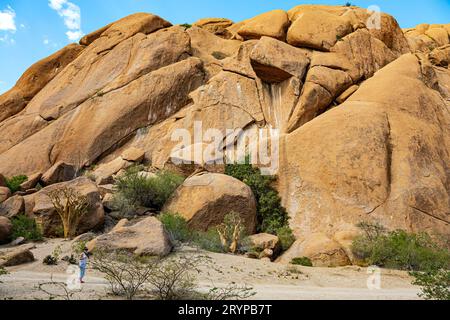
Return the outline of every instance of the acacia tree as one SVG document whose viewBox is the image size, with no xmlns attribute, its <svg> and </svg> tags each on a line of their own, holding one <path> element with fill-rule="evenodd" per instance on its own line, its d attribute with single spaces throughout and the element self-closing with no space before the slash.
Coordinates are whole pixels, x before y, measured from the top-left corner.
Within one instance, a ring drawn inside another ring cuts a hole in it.
<svg viewBox="0 0 450 320">
<path fill-rule="evenodd" d="M 64 233 L 64 238 L 71 238 L 75 236 L 81 219 L 85 216 L 88 211 L 89 206 L 89 202 L 87 196 L 82 195 L 72 188 L 65 187 L 65 188 L 58 189 L 51 192 L 48 195 L 52 203 L 61 219 L 63 225 Z"/>
</svg>

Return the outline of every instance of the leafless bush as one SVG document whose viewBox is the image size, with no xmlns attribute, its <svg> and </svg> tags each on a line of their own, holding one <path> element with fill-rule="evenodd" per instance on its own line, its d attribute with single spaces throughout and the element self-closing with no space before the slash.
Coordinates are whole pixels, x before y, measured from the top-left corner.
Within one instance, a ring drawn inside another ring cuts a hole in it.
<svg viewBox="0 0 450 320">
<path fill-rule="evenodd" d="M 242 221 L 239 214 L 233 212 L 225 216 L 223 223 L 217 227 L 217 231 L 219 234 L 221 240 L 222 246 L 226 252 L 229 252 L 233 254 L 237 252 L 243 234 L 244 228 Z"/>
<path fill-rule="evenodd" d="M 50 300 L 64 300 L 68 301 L 73 300 L 73 298 L 76 294 L 81 292 L 81 290 L 72 290 L 67 287 L 66 283 L 54 281 L 52 275 L 49 282 L 41 283 L 37 285 L 37 289 L 42 292 L 48 295 Z"/>
<path fill-rule="evenodd" d="M 112 253 L 108 253 L 104 251 L 96 250 L 93 258 L 91 261 L 91 267 L 95 270 L 102 272 L 106 275 L 106 280 L 110 283 L 110 288 L 113 294 L 119 296 L 124 296 L 129 300 L 133 300 L 143 289 L 144 285 L 148 282 L 150 277 L 154 274 L 158 263 L 157 259 L 148 259 L 144 260 L 129 253 L 116 251 Z"/>
</svg>

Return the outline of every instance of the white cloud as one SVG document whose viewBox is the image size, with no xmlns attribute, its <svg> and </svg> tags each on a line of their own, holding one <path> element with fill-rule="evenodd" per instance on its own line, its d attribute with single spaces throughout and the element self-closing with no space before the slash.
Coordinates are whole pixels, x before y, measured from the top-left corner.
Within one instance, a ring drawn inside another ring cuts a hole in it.
<svg viewBox="0 0 450 320">
<path fill-rule="evenodd" d="M 8 6 L 5 10 L 0 10 L 0 30 L 3 31 L 15 32 L 17 30 L 15 22 L 16 13 L 15 12 L 12 8 Z"/>
<path fill-rule="evenodd" d="M 84 34 L 81 28 L 81 11 L 79 7 L 73 3 L 66 0 L 49 0 L 49 4 L 50 8 L 56 11 L 63 19 L 64 23 L 68 30 L 66 33 L 67 36 L 70 41 L 76 41 L 81 38 Z"/>
</svg>

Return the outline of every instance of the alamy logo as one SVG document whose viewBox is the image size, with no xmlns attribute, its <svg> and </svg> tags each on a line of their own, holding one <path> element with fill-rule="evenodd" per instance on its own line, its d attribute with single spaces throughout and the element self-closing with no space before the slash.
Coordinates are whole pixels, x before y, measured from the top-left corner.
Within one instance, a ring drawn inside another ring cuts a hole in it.
<svg viewBox="0 0 450 320">
<path fill-rule="evenodd" d="M 279 165 L 279 145 L 280 133 L 278 129 L 253 127 L 247 130 L 239 129 L 231 129 L 221 130 L 214 128 L 208 128 L 204 130 L 202 121 L 195 121 L 193 131 L 185 129 L 177 129 L 172 133 L 171 140 L 179 143 L 172 149 L 171 156 L 172 163 L 176 165 L 186 164 L 209 165 L 238 164 L 244 164 L 249 157 L 251 164 L 259 167 L 263 175 L 274 175 L 278 173 Z"/>
</svg>

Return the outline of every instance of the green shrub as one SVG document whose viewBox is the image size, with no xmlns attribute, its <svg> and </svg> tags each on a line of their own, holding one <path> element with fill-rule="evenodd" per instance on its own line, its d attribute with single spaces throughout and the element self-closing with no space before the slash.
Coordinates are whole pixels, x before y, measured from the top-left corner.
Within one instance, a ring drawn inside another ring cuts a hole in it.
<svg viewBox="0 0 450 320">
<path fill-rule="evenodd" d="M 22 237 L 29 241 L 41 241 L 43 238 L 42 233 L 40 229 L 35 220 L 24 215 L 20 215 L 12 219 L 12 237 L 15 239 Z"/>
<path fill-rule="evenodd" d="M 184 24 L 179 25 L 183 27 L 187 29 L 193 28 L 192 27 L 192 25 L 188 23 L 184 23 Z"/>
<path fill-rule="evenodd" d="M 292 259 L 291 264 L 294 265 L 298 265 L 308 267 L 313 267 L 313 264 L 311 260 L 307 257 L 300 257 Z"/>
<path fill-rule="evenodd" d="M 9 179 L 6 179 L 6 184 L 7 186 L 11 191 L 13 193 L 20 191 L 20 185 L 28 180 L 28 177 L 24 175 L 18 175 L 20 176 L 15 176 Z"/>
<path fill-rule="evenodd" d="M 248 185 L 252 190 L 255 196 L 257 203 L 258 224 L 257 231 L 277 235 L 277 230 L 288 226 L 289 218 L 287 211 L 281 204 L 281 199 L 275 189 L 273 189 L 271 185 L 274 180 L 274 177 L 262 175 L 259 169 L 253 167 L 250 163 L 250 159 L 248 156 L 244 164 L 232 164 L 226 165 L 225 173 L 230 176 L 242 181 Z"/>
<path fill-rule="evenodd" d="M 194 232 L 192 236 L 192 243 L 202 249 L 208 251 L 218 253 L 226 253 L 225 249 L 222 244 L 219 234 L 216 228 L 212 228 L 205 232 Z"/>
<path fill-rule="evenodd" d="M 286 226 L 285 227 L 279 228 L 277 231 L 277 235 L 280 241 L 283 252 L 284 251 L 288 250 L 293 244 L 296 240 L 290 227 Z"/>
<path fill-rule="evenodd" d="M 152 208 L 160 210 L 173 193 L 183 182 L 184 178 L 168 171 L 161 171 L 155 176 L 157 177 L 149 178 L 139 173 L 139 169 L 131 168 L 122 176 L 117 178 L 115 186 L 115 203 L 120 205 L 119 210 L 131 210 L 141 206 L 142 207 Z"/>
<path fill-rule="evenodd" d="M 8 273 L 8 271 L 2 266 L 0 266 L 0 277 L 4 275 L 7 275 Z M 1 279 L 0 281 L 0 285 L 2 283 Z"/>
<path fill-rule="evenodd" d="M 377 226 L 371 230 L 378 230 L 377 232 L 367 233 L 357 238 L 353 241 L 352 248 L 353 254 L 359 259 L 370 265 L 375 265 L 387 268 L 415 271 L 431 270 L 450 267 L 450 255 L 449 251 L 441 247 L 434 242 L 428 234 L 424 233 L 416 234 L 410 233 L 400 230 L 390 232 L 384 231 Z"/>
<path fill-rule="evenodd" d="M 450 300 L 450 270 L 438 269 L 422 272 L 411 272 L 411 276 L 415 278 L 413 285 L 421 286 L 421 292 L 419 296 L 427 300 Z"/>
<path fill-rule="evenodd" d="M 159 219 L 165 227 L 171 237 L 174 241 L 185 242 L 189 242 L 192 238 L 192 233 L 189 228 L 186 219 L 177 214 L 169 213 L 162 213 L 159 217 Z"/>
</svg>

